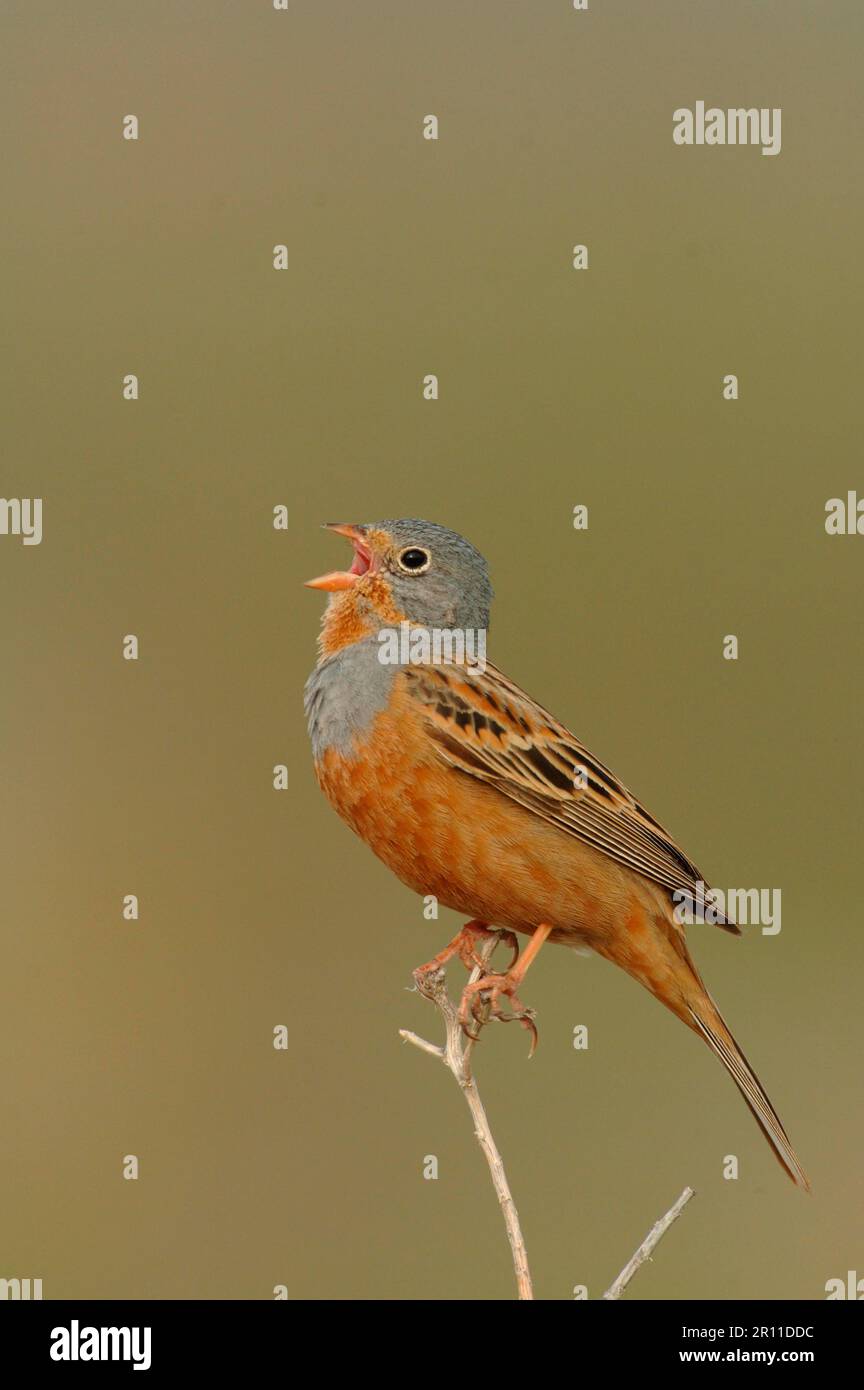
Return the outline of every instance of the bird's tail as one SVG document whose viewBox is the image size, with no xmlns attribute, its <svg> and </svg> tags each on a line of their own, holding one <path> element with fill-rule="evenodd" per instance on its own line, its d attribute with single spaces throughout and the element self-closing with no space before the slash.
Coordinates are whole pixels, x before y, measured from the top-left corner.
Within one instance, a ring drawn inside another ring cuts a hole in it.
<svg viewBox="0 0 864 1390">
<path fill-rule="evenodd" d="M 686 1005 L 694 1031 L 701 1034 L 729 1071 L 783 1168 L 795 1184 L 809 1192 L 811 1188 L 809 1180 L 794 1150 L 776 1111 L 751 1067 L 707 992 L 702 987 L 697 998 L 691 997 Z"/>
<path fill-rule="evenodd" d="M 664 910 L 650 915 L 638 901 L 631 904 L 630 931 L 623 939 L 604 939 L 590 942 L 594 949 L 623 968 L 652 992 L 654 996 L 704 1039 L 729 1071 L 784 1170 L 796 1185 L 810 1192 L 810 1182 L 792 1146 L 778 1115 L 707 990 L 689 953 L 680 928 L 674 925 Z"/>
</svg>

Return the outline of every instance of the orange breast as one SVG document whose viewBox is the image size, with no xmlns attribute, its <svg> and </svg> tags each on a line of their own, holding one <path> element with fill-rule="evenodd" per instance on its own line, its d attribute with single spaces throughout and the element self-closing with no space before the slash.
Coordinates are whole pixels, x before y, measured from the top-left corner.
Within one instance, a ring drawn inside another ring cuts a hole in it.
<svg viewBox="0 0 864 1390">
<path fill-rule="evenodd" d="M 349 759 L 329 748 L 316 766 L 320 785 L 341 816 L 399 878 L 422 896 L 432 894 L 445 906 L 494 925 L 530 932 L 540 921 L 554 925 L 558 939 L 590 941 L 609 932 L 630 901 L 634 876 L 600 853 L 549 824 L 494 789 L 446 765 L 425 730 L 422 712 L 405 694 L 403 678 L 396 678 L 389 708 L 377 715 L 369 735 Z"/>
</svg>

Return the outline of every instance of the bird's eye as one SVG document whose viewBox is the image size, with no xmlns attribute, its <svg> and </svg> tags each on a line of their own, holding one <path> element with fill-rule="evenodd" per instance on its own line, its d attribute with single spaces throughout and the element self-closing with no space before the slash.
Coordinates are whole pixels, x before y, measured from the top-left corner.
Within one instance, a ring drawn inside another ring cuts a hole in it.
<svg viewBox="0 0 864 1390">
<path fill-rule="evenodd" d="M 406 571 L 415 574 L 424 572 L 429 568 L 431 557 L 428 552 L 418 547 L 409 547 L 402 551 L 398 557 L 399 567 Z"/>
</svg>

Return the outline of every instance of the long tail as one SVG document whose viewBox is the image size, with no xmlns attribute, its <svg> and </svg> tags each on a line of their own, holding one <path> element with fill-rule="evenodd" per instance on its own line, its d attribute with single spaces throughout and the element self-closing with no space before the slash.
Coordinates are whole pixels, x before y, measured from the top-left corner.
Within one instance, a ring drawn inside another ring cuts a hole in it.
<svg viewBox="0 0 864 1390">
<path fill-rule="evenodd" d="M 775 1110 L 707 990 L 688 951 L 681 928 L 674 923 L 665 906 L 659 911 L 646 910 L 645 899 L 633 896 L 627 921 L 628 931 L 590 942 L 596 951 L 624 969 L 708 1043 L 732 1076 L 782 1167 L 794 1183 L 806 1191 L 811 1191 L 810 1183 Z"/>
<path fill-rule="evenodd" d="M 781 1165 L 795 1184 L 809 1192 L 811 1185 L 776 1112 L 762 1086 L 713 1002 L 703 987 L 700 1000 L 691 999 L 687 1007 L 694 1029 L 702 1035 L 732 1076 Z"/>
</svg>

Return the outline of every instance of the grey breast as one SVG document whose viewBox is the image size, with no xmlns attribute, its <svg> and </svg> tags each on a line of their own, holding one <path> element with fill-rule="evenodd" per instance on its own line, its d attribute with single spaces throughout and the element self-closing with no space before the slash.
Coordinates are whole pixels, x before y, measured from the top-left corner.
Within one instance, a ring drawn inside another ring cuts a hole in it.
<svg viewBox="0 0 864 1390">
<path fill-rule="evenodd" d="M 328 657 L 316 667 L 306 683 L 304 699 L 308 728 L 316 761 L 331 747 L 343 754 L 351 753 L 354 737 L 367 731 L 377 713 L 387 707 L 393 680 L 400 667 L 383 663 L 378 659 L 381 646 L 376 637 L 370 637 L 344 648 Z"/>
</svg>

